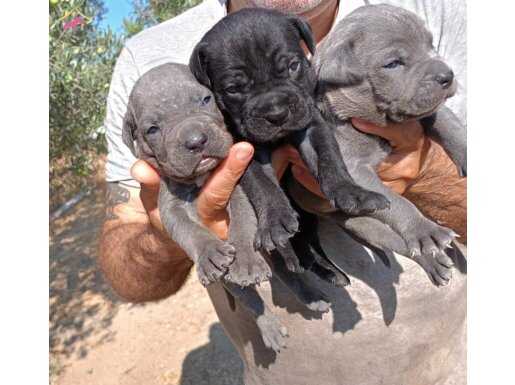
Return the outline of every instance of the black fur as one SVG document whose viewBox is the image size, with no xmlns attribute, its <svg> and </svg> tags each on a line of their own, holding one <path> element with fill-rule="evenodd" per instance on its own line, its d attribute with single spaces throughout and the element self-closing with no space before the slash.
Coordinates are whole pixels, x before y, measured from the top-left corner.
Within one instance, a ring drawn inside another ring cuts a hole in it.
<svg viewBox="0 0 515 385">
<path fill-rule="evenodd" d="M 271 153 L 278 145 L 288 142 L 296 145 L 310 170 L 318 179 L 323 191 L 336 207 L 349 214 L 363 214 L 386 208 L 389 203 L 382 195 L 368 191 L 356 185 L 347 171 L 331 129 L 315 106 L 314 95 L 316 84 L 316 75 L 300 46 L 301 39 L 314 53 L 314 42 L 309 25 L 301 18 L 266 9 L 252 8 L 239 11 L 225 17 L 210 30 L 196 47 L 190 61 L 190 69 L 199 82 L 212 89 L 218 105 L 235 140 L 249 140 L 256 148 L 254 159 L 241 180 L 241 185 L 254 207 L 258 220 L 258 230 L 255 241 L 255 247 L 268 250 L 285 247 L 289 238 L 299 229 L 298 216 L 278 184 L 271 166 Z"/>
</svg>

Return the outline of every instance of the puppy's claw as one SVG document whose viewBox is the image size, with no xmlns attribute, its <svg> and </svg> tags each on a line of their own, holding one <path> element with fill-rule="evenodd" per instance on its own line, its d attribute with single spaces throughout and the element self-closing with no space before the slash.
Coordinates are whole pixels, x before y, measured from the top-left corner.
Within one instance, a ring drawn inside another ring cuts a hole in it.
<svg viewBox="0 0 515 385">
<path fill-rule="evenodd" d="M 335 202 L 335 206 L 344 212 L 351 215 L 359 215 L 368 214 L 380 210 L 389 208 L 390 204 L 389 200 L 381 194 L 366 190 L 358 186 L 352 185 L 343 185 L 335 191 L 333 201 Z"/>
</svg>

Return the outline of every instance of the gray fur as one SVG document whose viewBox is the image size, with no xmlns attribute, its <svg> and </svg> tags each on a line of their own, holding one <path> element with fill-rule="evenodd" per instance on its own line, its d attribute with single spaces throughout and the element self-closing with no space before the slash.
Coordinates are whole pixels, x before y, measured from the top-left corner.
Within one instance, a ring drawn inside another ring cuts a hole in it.
<svg viewBox="0 0 515 385">
<path fill-rule="evenodd" d="M 445 285 L 451 277 L 450 268 L 452 263 L 444 251 L 456 237 L 454 232 L 425 218 L 413 204 L 385 187 L 374 170 L 390 152 L 391 148 L 383 139 L 358 132 L 350 123 L 350 117 L 358 117 L 384 126 L 389 121 L 400 122 L 415 119 L 420 120 L 428 135 L 440 143 L 456 164 L 461 175 L 466 175 L 466 129 L 448 108 L 443 106 L 446 100 L 454 94 L 456 86 L 451 70 L 441 59 L 435 56 L 430 32 L 425 28 L 423 21 L 414 14 L 401 8 L 388 5 L 372 5 L 359 8 L 341 21 L 321 45 L 314 59 L 319 75 L 319 93 L 322 111 L 336 124 L 336 137 L 345 163 L 353 179 L 363 187 L 382 194 L 391 202 L 390 208 L 373 212 L 365 217 L 349 217 L 338 213 L 330 214 L 332 218 L 345 228 L 374 246 L 394 251 L 412 258 L 419 263 L 436 285 Z M 321 207 L 319 199 L 297 186 L 293 191 L 297 199 L 307 205 L 311 211 Z M 326 208 L 326 213 L 334 211 Z"/>
<path fill-rule="evenodd" d="M 216 107 L 210 91 L 196 82 L 186 66 L 171 63 L 159 66 L 146 73 L 136 83 L 130 96 L 122 134 L 124 141 L 136 156 L 152 164 L 159 172 L 161 176 L 158 205 L 163 225 L 169 234 L 196 264 L 200 282 L 204 285 L 224 279 L 225 290 L 253 315 L 264 339 L 265 345 L 277 351 L 283 346 L 287 332 L 259 297 L 252 285 L 271 278 L 271 269 L 263 254 L 253 248 L 253 242 L 257 229 L 257 219 L 252 206 L 240 186 L 236 186 L 228 205 L 230 219 L 229 240 L 225 241 L 219 239 L 202 224 L 197 214 L 196 201 L 200 189 L 210 172 L 225 158 L 232 143 L 232 137 L 228 134 L 219 111 Z M 322 293 L 316 292 L 311 293 L 303 278 L 288 271 L 281 271 L 278 278 L 309 308 L 316 311 L 325 311 Z M 207 157 L 211 158 L 207 164 L 201 161 Z M 199 143 L 200 134 L 204 135 L 204 139 Z M 287 251 L 294 254 L 290 246 Z"/>
</svg>

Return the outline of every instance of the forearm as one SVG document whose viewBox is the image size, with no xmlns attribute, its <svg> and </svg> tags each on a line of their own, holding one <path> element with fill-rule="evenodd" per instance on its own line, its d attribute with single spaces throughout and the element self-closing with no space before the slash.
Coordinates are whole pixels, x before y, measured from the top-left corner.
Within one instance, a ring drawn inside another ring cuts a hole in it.
<svg viewBox="0 0 515 385">
<path fill-rule="evenodd" d="M 130 302 L 142 302 L 163 299 L 173 294 L 179 290 L 185 281 L 192 266 L 192 263 L 182 250 L 177 247 L 173 242 L 166 239 L 149 225 L 142 223 L 121 223 L 115 224 L 108 220 L 104 225 L 101 238 L 99 254 L 99 265 L 105 276 L 117 294 Z"/>
<path fill-rule="evenodd" d="M 446 154 L 442 147 L 435 142 L 432 142 L 428 150 L 425 161 L 418 177 L 410 186 L 403 195 L 417 206 L 424 215 L 441 224 L 452 229 L 460 235 L 459 241 L 465 244 L 467 243 L 467 179 L 459 176 L 455 165 Z"/>
<path fill-rule="evenodd" d="M 117 183 L 108 183 L 107 190 L 106 208 L 107 214 L 102 229 L 99 252 L 98 263 L 106 278 L 118 294 L 125 299 L 134 302 L 141 302 L 162 299 L 178 291 L 184 282 L 193 264 L 183 251 L 170 239 L 153 228 L 139 198 L 139 190 L 125 187 Z"/>
</svg>

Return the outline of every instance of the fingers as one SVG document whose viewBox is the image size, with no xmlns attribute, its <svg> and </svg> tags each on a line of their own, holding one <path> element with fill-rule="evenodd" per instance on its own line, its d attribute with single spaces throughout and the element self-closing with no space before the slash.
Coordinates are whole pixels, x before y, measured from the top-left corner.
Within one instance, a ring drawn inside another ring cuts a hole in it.
<svg viewBox="0 0 515 385">
<path fill-rule="evenodd" d="M 292 163 L 292 174 L 303 186 L 320 197 L 325 198 L 316 179 L 311 175 L 307 167 L 301 158 L 298 151 L 292 145 L 288 144 L 280 147 L 272 153 L 272 165 L 278 178 L 281 179 L 289 163 Z"/>
<path fill-rule="evenodd" d="M 199 216 L 205 225 L 209 227 L 219 235 L 223 235 L 224 231 L 223 226 L 227 227 L 227 217 L 225 209 L 232 193 L 241 176 L 242 176 L 251 160 L 254 152 L 253 146 L 245 142 L 241 142 L 232 146 L 227 157 L 217 169 L 215 170 L 202 189 L 197 201 L 197 209 Z M 216 227 L 214 230 L 212 226 Z"/>
<path fill-rule="evenodd" d="M 272 167 L 274 168 L 277 178 L 281 179 L 288 166 L 289 163 L 296 163 L 303 164 L 303 163 L 298 152 L 292 145 L 286 144 L 276 149 L 272 154 Z"/>
<path fill-rule="evenodd" d="M 143 160 L 137 160 L 134 164 L 131 169 L 131 174 L 133 178 L 141 184 L 146 185 L 150 187 L 154 187 L 158 188 L 160 181 L 160 177 L 156 170 L 148 163 Z"/>
<path fill-rule="evenodd" d="M 322 198 L 326 199 L 324 195 L 320 189 L 320 187 L 317 181 L 309 172 L 306 168 L 301 167 L 297 165 L 292 165 L 292 173 L 296 180 L 304 186 L 308 190 Z"/>
<path fill-rule="evenodd" d="M 409 121 L 401 123 L 390 123 L 383 127 L 354 117 L 351 121 L 354 127 L 360 131 L 379 136 L 387 140 L 394 149 L 402 149 L 407 150 L 411 149 L 415 150 L 421 146 L 424 140 L 424 132 L 422 127 L 418 121 Z"/>
</svg>

